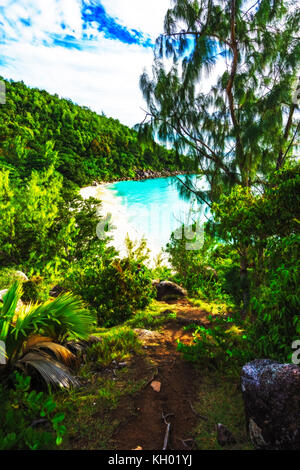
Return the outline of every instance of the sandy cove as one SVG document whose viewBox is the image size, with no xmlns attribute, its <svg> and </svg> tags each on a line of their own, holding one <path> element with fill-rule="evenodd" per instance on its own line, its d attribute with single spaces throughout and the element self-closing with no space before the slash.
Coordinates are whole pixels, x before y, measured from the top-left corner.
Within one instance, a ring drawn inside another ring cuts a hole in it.
<svg viewBox="0 0 300 470">
<path fill-rule="evenodd" d="M 115 247 L 118 251 L 121 257 L 125 257 L 127 254 L 125 244 L 125 239 L 127 234 L 132 242 L 139 241 L 143 238 L 144 234 L 136 229 L 129 221 L 128 215 L 126 209 L 122 204 L 122 198 L 116 195 L 113 190 L 109 188 L 110 183 L 102 183 L 95 186 L 90 186 L 80 189 L 80 195 L 85 199 L 92 197 L 101 200 L 101 205 L 99 209 L 99 216 L 104 217 L 111 213 L 111 222 L 115 228 L 107 234 L 113 236 L 113 239 L 109 244 Z M 161 248 L 152 241 L 145 237 L 147 241 L 147 246 L 150 250 L 150 259 L 148 263 L 149 267 L 154 267 L 156 258 L 161 252 Z M 164 264 L 169 265 L 166 257 L 164 254 Z"/>
</svg>

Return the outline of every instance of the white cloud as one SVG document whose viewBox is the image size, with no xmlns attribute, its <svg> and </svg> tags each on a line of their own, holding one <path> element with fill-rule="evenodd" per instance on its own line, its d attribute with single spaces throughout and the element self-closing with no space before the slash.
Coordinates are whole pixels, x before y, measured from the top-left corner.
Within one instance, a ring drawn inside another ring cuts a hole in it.
<svg viewBox="0 0 300 470">
<path fill-rule="evenodd" d="M 155 39 L 159 34 L 163 32 L 163 23 L 166 12 L 171 5 L 171 0 L 151 0 L 153 1 L 145 0 L 102 0 L 102 3 L 109 15 L 118 18 L 119 22 L 128 27 L 143 31 Z"/>
<path fill-rule="evenodd" d="M 81 0 L 0 0 L 0 6 L 5 7 L 2 19 L 5 40 L 1 47 L 1 57 L 5 59 L 2 65 L 0 60 L 0 74 L 6 78 L 25 82 L 29 86 L 44 89 L 51 93 L 70 99 L 78 104 L 90 107 L 94 111 L 119 119 L 122 123 L 132 126 L 144 119 L 144 112 L 140 109 L 146 107 L 139 89 L 139 78 L 145 67 L 149 71 L 153 62 L 153 54 L 152 49 L 134 44 L 129 45 L 116 40 L 104 38 L 104 33 L 98 31 L 98 24 L 89 24 L 85 32 L 92 40 L 82 41 Z M 172 0 L 101 0 L 108 14 L 118 19 L 119 23 L 129 28 L 138 30 L 155 39 L 163 30 L 163 22 L 166 11 L 170 6 Z M 51 44 L 54 36 L 63 38 L 68 34 L 76 37 L 80 44 L 84 45 L 84 50 L 69 49 Z M 30 20 L 30 27 L 24 24 L 22 20 Z"/>
<path fill-rule="evenodd" d="M 85 44 L 85 50 L 70 49 L 45 45 L 44 40 L 50 45 L 54 34 L 63 37 L 68 34 L 74 36 L 79 40 L 82 36 L 81 0 L 0 0 L 0 6 L 4 6 L 3 28 L 6 38 L 1 48 L 1 55 L 5 62 L 0 65 L 0 75 L 12 80 L 22 80 L 29 86 L 40 88 L 70 99 L 79 104 L 87 106 L 98 112 L 104 111 L 107 116 L 113 117 L 130 126 L 142 120 L 144 115 L 140 108 L 145 106 L 139 87 L 139 78 L 145 66 L 150 69 L 153 58 L 152 50 L 138 45 L 129 45 L 116 40 L 108 39 L 91 24 L 85 32 L 93 35 L 93 40 Z M 164 16 L 171 0 L 155 0 L 151 2 L 147 0 L 103 0 L 102 3 L 110 15 L 118 18 L 118 22 L 128 28 L 134 28 L 154 38 L 162 31 Z M 25 26 L 21 19 L 30 21 L 30 26 Z"/>
<path fill-rule="evenodd" d="M 45 89 L 52 94 L 56 93 L 62 97 L 70 98 L 74 102 L 89 107 L 99 113 L 104 111 L 106 115 L 118 119 L 123 123 L 131 126 L 142 120 L 144 115 L 140 108 L 144 106 L 143 99 L 139 89 L 139 78 L 144 66 L 151 66 L 152 60 L 152 51 L 135 45 L 129 45 L 102 38 L 97 49 L 90 52 L 58 47 L 35 46 L 30 44 L 11 44 L 3 47 L 2 52 L 5 56 L 13 56 L 15 60 L 10 62 L 4 67 L 0 66 L 0 74 L 14 80 L 22 80 L 29 86 Z"/>
</svg>

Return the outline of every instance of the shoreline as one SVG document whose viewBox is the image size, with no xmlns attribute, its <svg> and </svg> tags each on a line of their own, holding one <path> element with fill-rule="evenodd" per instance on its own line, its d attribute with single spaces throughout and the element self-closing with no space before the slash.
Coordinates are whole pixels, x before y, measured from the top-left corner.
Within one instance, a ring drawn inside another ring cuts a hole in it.
<svg viewBox="0 0 300 470">
<path fill-rule="evenodd" d="M 157 246 L 153 241 L 148 239 L 143 233 L 138 231 L 129 221 L 129 217 L 125 207 L 122 203 L 122 198 L 114 193 L 113 189 L 108 188 L 109 185 L 114 184 L 111 182 L 103 182 L 82 188 L 79 193 L 85 200 L 92 196 L 101 202 L 98 212 L 99 217 L 106 217 L 111 213 L 112 230 L 108 231 L 108 236 L 112 236 L 112 240 L 108 242 L 108 246 L 114 246 L 119 253 L 120 257 L 126 257 L 127 253 L 125 241 L 127 234 L 131 241 L 138 243 L 144 238 L 150 251 L 149 258 L 145 263 L 148 267 L 153 268 L 155 267 L 155 262 L 158 255 L 161 255 L 163 260 L 162 264 L 168 267 L 170 266 L 167 258 L 162 251 L 162 247 Z"/>
<path fill-rule="evenodd" d="M 91 186 L 94 187 L 105 184 L 111 184 L 123 181 L 140 181 L 148 179 L 152 179 L 165 178 L 175 176 L 185 175 L 190 174 L 194 174 L 194 172 L 190 171 L 177 170 L 173 171 L 167 170 L 156 171 L 152 170 L 134 170 L 136 174 L 135 177 L 121 177 L 117 179 L 105 181 L 101 181 L 95 180 L 91 183 Z"/>
</svg>

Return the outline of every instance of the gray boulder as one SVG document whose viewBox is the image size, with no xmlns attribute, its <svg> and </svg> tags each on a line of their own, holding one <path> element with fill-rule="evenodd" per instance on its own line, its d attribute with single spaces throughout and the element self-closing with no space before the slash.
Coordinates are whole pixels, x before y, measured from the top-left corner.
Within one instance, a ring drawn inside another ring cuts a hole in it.
<svg viewBox="0 0 300 470">
<path fill-rule="evenodd" d="M 27 278 L 26 274 L 21 271 L 15 271 L 15 277 L 17 277 L 19 279 L 23 281 L 28 281 L 28 276 Z"/>
<path fill-rule="evenodd" d="M 156 298 L 158 300 L 174 300 L 180 298 L 186 297 L 187 295 L 187 291 L 177 284 L 170 281 L 163 281 L 156 280 L 152 281 L 152 283 L 155 288 L 156 288 L 157 293 Z"/>
<path fill-rule="evenodd" d="M 261 360 L 256 360 L 245 365 L 242 370 L 241 381 L 241 385 L 245 408 L 247 429 L 249 433 L 251 440 L 256 449 L 279 450 L 291 450 L 300 449 L 300 367 L 294 364 L 283 364 L 266 359 Z"/>
</svg>

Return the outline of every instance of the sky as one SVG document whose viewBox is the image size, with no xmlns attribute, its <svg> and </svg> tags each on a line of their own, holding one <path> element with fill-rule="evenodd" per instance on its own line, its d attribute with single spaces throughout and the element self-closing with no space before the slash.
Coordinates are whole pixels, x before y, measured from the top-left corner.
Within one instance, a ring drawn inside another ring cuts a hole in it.
<svg viewBox="0 0 300 470">
<path fill-rule="evenodd" d="M 22 81 L 28 86 L 46 90 L 52 94 L 57 93 L 60 97 L 69 98 L 75 103 L 86 106 L 99 113 L 103 112 L 109 117 L 117 118 L 124 124 L 132 126 L 143 120 L 145 104 L 139 86 L 139 78 L 145 67 L 150 72 L 153 61 L 153 47 L 156 37 L 163 32 L 163 24 L 165 13 L 171 4 L 170 0 L 0 0 L 0 76 L 17 81 Z"/>
</svg>

